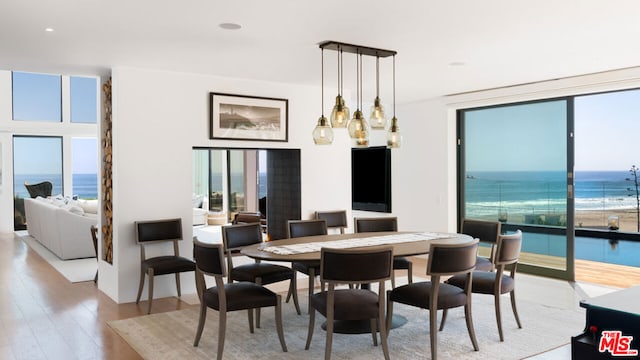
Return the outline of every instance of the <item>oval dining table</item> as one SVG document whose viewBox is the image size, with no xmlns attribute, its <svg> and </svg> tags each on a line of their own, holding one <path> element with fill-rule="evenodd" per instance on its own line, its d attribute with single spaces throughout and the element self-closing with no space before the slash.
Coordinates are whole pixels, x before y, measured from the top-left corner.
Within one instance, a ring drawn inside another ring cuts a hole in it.
<svg viewBox="0 0 640 360">
<path fill-rule="evenodd" d="M 394 256 L 411 256 L 428 254 L 431 243 L 446 244 L 457 244 L 469 242 L 473 240 L 471 236 L 463 234 L 434 232 L 377 232 L 373 233 L 354 233 L 321 235 L 284 239 L 265 242 L 245 247 L 241 250 L 241 254 L 258 260 L 282 262 L 320 262 L 320 247 L 346 248 L 363 248 L 381 245 L 392 247 Z M 345 321 L 335 320 L 334 325 L 334 333 L 357 334 L 370 332 L 370 321 Z M 391 329 L 404 325 L 408 320 L 400 315 L 393 314 Z"/>
</svg>

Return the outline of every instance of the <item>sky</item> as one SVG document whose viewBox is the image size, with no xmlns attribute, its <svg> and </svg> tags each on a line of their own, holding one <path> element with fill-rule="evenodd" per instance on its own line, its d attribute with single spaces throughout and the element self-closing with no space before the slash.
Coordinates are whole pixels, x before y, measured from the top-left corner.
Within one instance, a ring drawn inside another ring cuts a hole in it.
<svg viewBox="0 0 640 360">
<path fill-rule="evenodd" d="M 468 171 L 498 171 L 506 169 L 514 171 L 549 171 L 566 169 L 566 106 L 563 100 L 550 101 L 467 111 L 465 135 L 466 147 L 466 167 Z M 640 90 L 625 91 L 575 97 L 575 171 L 626 171 L 633 165 L 640 165 L 640 143 L 638 139 L 640 132 Z"/>
</svg>

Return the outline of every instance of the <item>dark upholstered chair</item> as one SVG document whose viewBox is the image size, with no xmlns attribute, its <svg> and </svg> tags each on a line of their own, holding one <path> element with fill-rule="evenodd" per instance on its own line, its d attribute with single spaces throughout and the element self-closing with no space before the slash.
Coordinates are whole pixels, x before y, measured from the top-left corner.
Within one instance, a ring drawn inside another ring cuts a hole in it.
<svg viewBox="0 0 640 360">
<path fill-rule="evenodd" d="M 235 215 L 233 221 L 232 219 L 232 224 L 241 224 L 260 223 L 262 218 L 261 213 L 257 212 L 240 212 L 236 214 Z"/>
<path fill-rule="evenodd" d="M 474 220 L 470 219 L 463 219 L 461 226 L 461 233 L 477 238 L 480 242 L 489 245 L 491 248 L 490 255 L 488 258 L 477 255 L 476 270 L 488 271 L 492 271 L 494 267 L 495 246 L 501 231 L 501 223 L 497 221 Z"/>
<path fill-rule="evenodd" d="M 217 355 L 218 360 L 222 359 L 226 330 L 226 317 L 228 311 L 248 310 L 248 315 L 250 332 L 254 333 L 253 320 L 253 309 L 275 306 L 275 318 L 278 335 L 283 351 L 287 352 L 282 323 L 281 302 L 281 296 L 260 285 L 253 282 L 241 282 L 224 284 L 223 277 L 227 275 L 224 263 L 223 250 L 221 244 L 207 244 L 199 241 L 194 236 L 194 256 L 196 263 L 196 283 L 199 296 L 201 300 L 198 326 L 193 346 L 198 346 L 204 327 L 208 307 L 219 312 L 218 346 Z M 214 276 L 217 286 L 208 288 L 206 286 L 204 275 Z"/>
<path fill-rule="evenodd" d="M 309 300 L 311 306 L 308 333 L 305 349 L 309 350 L 315 324 L 315 311 L 320 312 L 326 319 L 326 334 L 325 359 L 330 359 L 332 343 L 334 320 L 364 320 L 369 319 L 374 345 L 377 345 L 377 324 L 380 324 L 380 335 L 385 359 L 389 359 L 389 353 L 387 341 L 387 330 L 384 324 L 385 304 L 385 281 L 390 279 L 392 272 L 393 252 L 390 246 L 384 247 L 372 247 L 364 249 L 337 249 L 321 248 L 321 268 L 320 273 L 321 281 L 328 284 L 328 290 L 313 294 Z M 379 287 L 378 293 L 365 289 L 335 289 L 336 285 L 345 283 L 366 284 L 377 282 Z"/>
<path fill-rule="evenodd" d="M 472 320 L 471 305 L 471 285 L 462 289 L 452 285 L 440 282 L 442 276 L 455 275 L 460 275 L 471 281 L 472 275 L 475 265 L 478 244 L 478 240 L 474 238 L 473 242 L 460 244 L 441 244 L 431 243 L 427 266 L 427 275 L 430 275 L 430 281 L 420 282 L 404 285 L 387 292 L 388 307 L 387 316 L 387 328 L 390 328 L 393 309 L 393 303 L 396 302 L 430 310 L 429 311 L 431 354 L 431 359 L 437 359 L 437 310 L 464 306 L 467 329 L 475 351 L 479 350 L 476 339 Z"/>
<path fill-rule="evenodd" d="M 496 318 L 500 341 L 504 341 L 501 318 L 500 301 L 501 294 L 509 293 L 513 312 L 518 328 L 522 328 L 520 320 L 517 311 L 515 297 L 515 277 L 522 241 L 522 234 L 519 229 L 515 234 L 509 235 L 501 235 L 498 240 L 495 259 L 496 272 L 484 271 L 474 271 L 472 281 L 472 293 L 493 295 L 495 308 Z M 447 283 L 459 287 L 466 287 L 466 278 L 457 275 L 447 280 Z M 510 265 L 510 275 L 504 274 L 505 268 Z M 441 327 L 442 328 L 446 319 L 446 311 L 443 315 Z"/>
<path fill-rule="evenodd" d="M 326 221 L 327 229 L 335 229 L 339 230 L 340 234 L 344 234 L 345 228 L 349 227 L 348 226 L 347 219 L 347 214 L 345 210 L 340 210 L 336 211 L 315 211 L 315 219 L 321 219 Z"/>
<path fill-rule="evenodd" d="M 327 224 L 325 220 L 317 219 L 315 220 L 289 220 L 287 228 L 287 237 L 292 238 L 321 235 L 327 235 Z M 313 262 L 293 262 L 292 265 L 293 270 L 308 275 L 308 292 L 310 298 L 313 293 L 315 284 L 315 276 L 319 276 L 320 270 L 320 262 L 315 261 Z M 309 312 L 310 310 L 310 303 L 309 305 Z"/>
<path fill-rule="evenodd" d="M 262 243 L 262 234 L 260 225 L 257 221 L 256 223 L 222 226 L 223 247 L 227 257 L 228 275 L 228 282 L 231 283 L 235 281 L 242 282 L 251 282 L 261 285 L 265 285 L 288 280 L 290 282 L 289 291 L 293 296 L 294 303 L 297 313 L 300 314 L 300 311 L 297 294 L 295 272 L 290 268 L 285 266 L 269 263 L 264 263 L 257 260 L 253 263 L 236 266 L 233 265 L 233 256 L 239 253 L 242 248 L 250 245 Z M 260 328 L 260 317 L 259 308 L 256 311 L 256 326 Z"/>
<path fill-rule="evenodd" d="M 93 224 L 90 228 L 91 235 L 94 248 L 96 255 L 96 259 L 98 256 L 98 243 L 97 234 L 98 228 L 94 225 Z M 94 283 L 97 283 L 98 279 L 98 270 L 96 270 L 96 273 L 94 279 Z"/>
<path fill-rule="evenodd" d="M 388 231 L 398 232 L 397 217 L 377 217 L 375 218 L 354 218 L 354 228 L 356 233 L 367 232 L 390 232 Z M 394 257 L 393 270 L 400 270 L 404 269 L 407 270 L 408 283 L 413 283 L 412 274 L 412 262 L 407 257 L 401 256 Z M 395 288 L 395 275 L 394 273 L 391 280 L 392 282 L 392 287 Z"/>
<path fill-rule="evenodd" d="M 153 292 L 154 276 L 169 274 L 175 274 L 176 284 L 178 296 L 181 296 L 180 277 L 180 273 L 184 272 L 195 271 L 195 262 L 179 255 L 178 241 L 182 239 L 182 223 L 180 218 L 173 219 L 146 221 L 139 221 L 135 222 L 136 241 L 140 245 L 141 265 L 140 280 L 136 303 L 139 303 L 144 285 L 145 274 L 149 278 L 148 283 L 148 314 L 150 313 L 153 299 Z M 173 243 L 173 254 L 169 255 L 151 257 L 147 258 L 145 250 L 147 246 L 156 245 L 160 243 L 164 244 L 169 242 Z"/>
<path fill-rule="evenodd" d="M 48 197 L 52 195 L 52 183 L 48 181 L 44 181 L 39 183 L 33 184 L 29 184 L 25 181 L 24 185 L 28 192 L 31 198 L 35 198 L 39 196 L 44 197 Z"/>
</svg>

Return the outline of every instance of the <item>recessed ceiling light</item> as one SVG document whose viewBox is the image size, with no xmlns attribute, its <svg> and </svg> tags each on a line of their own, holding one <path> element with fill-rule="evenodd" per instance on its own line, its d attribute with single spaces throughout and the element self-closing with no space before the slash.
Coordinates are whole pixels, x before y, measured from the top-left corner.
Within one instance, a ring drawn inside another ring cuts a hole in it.
<svg viewBox="0 0 640 360">
<path fill-rule="evenodd" d="M 458 61 L 454 61 L 449 63 L 449 66 L 463 66 L 467 64 L 464 62 Z"/>
<path fill-rule="evenodd" d="M 54 30 L 54 29 L 49 27 L 44 29 L 46 30 L 44 31 L 49 32 L 53 32 Z"/>
<path fill-rule="evenodd" d="M 234 23 L 223 23 L 219 24 L 219 27 L 226 30 L 236 30 L 241 29 L 241 25 Z"/>
</svg>

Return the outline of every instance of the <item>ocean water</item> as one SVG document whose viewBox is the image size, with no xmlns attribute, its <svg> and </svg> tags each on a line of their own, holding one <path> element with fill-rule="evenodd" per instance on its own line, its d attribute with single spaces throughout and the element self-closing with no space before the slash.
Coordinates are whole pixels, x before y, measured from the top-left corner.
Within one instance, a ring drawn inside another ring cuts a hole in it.
<svg viewBox="0 0 640 360">
<path fill-rule="evenodd" d="M 479 216 L 494 215 L 502 211 L 506 211 L 510 214 L 541 214 L 566 213 L 566 200 L 567 194 L 566 173 L 562 171 L 534 172 L 470 172 L 465 175 L 467 215 Z M 631 209 L 635 208 L 635 192 L 627 190 L 634 187 L 633 181 L 625 180 L 631 176 L 629 171 L 582 171 L 575 173 L 575 204 L 576 210 L 600 210 Z"/>
<path fill-rule="evenodd" d="M 62 194 L 62 174 L 16 174 L 14 181 L 14 193 L 21 198 L 29 197 L 28 192 L 24 186 L 24 182 L 32 183 L 36 183 L 44 181 L 51 181 L 53 186 L 52 195 Z M 84 199 L 96 199 L 98 196 L 98 179 L 97 174 L 72 174 L 73 189 L 72 194 Z"/>
</svg>

